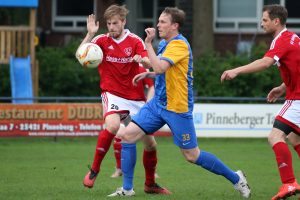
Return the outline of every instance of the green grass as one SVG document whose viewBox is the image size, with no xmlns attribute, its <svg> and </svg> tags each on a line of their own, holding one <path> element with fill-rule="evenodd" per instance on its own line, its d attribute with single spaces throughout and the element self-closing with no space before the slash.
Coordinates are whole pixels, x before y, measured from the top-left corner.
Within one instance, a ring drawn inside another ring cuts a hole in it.
<svg viewBox="0 0 300 200">
<path fill-rule="evenodd" d="M 102 170 L 93 189 L 85 189 L 82 185 L 82 179 L 88 170 L 87 165 L 91 164 L 96 141 L 96 137 L 91 138 L 58 138 L 56 142 L 51 138 L 0 138 L 0 199 L 10 200 L 21 199 L 57 199 L 61 200 L 104 199 L 118 187 L 123 183 L 121 178 L 115 179 L 109 178 L 114 169 L 114 158 L 111 149 L 103 163 Z M 136 195 L 135 200 L 143 199 L 158 199 L 183 200 L 188 199 L 215 200 L 226 199 L 234 200 L 242 199 L 229 182 L 222 177 L 210 173 L 195 165 L 190 164 L 184 160 L 179 150 L 173 143 L 170 137 L 164 138 L 157 138 L 159 163 L 158 164 L 158 174 L 162 177 L 156 181 L 171 190 L 173 194 L 168 196 L 148 195 L 143 192 L 144 173 L 142 163 L 142 144 L 138 143 L 138 158 L 135 173 L 135 187 Z M 262 200 L 269 199 L 277 192 L 280 182 L 273 153 L 266 139 L 209 139 L 199 138 L 199 144 L 200 148 L 213 153 L 220 158 L 234 170 L 241 169 L 246 172 L 252 191 L 252 200 Z M 293 150 L 295 175 L 299 178 L 300 168 L 299 159 Z M 295 196 L 289 199 L 296 199 Z"/>
</svg>

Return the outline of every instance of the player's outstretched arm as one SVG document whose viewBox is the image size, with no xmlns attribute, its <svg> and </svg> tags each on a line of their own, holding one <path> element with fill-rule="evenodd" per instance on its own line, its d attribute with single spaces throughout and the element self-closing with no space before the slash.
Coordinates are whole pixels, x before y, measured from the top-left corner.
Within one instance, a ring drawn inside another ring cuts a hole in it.
<svg viewBox="0 0 300 200">
<path fill-rule="evenodd" d="M 285 92 L 286 91 L 286 87 L 284 83 L 283 83 L 279 86 L 274 88 L 268 93 L 267 97 L 267 101 L 271 103 L 276 102 L 278 98 L 282 96 Z"/>
<path fill-rule="evenodd" d="M 240 74 L 245 74 L 257 72 L 261 71 L 267 68 L 275 63 L 275 59 L 269 57 L 265 57 L 254 61 L 253 62 L 246 65 L 229 70 L 224 71 L 220 79 L 222 83 L 225 80 L 231 80 L 233 79 Z"/>
<path fill-rule="evenodd" d="M 155 73 L 153 72 L 143 72 L 139 74 L 138 74 L 133 78 L 132 82 L 135 87 L 139 81 L 144 79 L 147 78 L 155 78 Z"/>
</svg>

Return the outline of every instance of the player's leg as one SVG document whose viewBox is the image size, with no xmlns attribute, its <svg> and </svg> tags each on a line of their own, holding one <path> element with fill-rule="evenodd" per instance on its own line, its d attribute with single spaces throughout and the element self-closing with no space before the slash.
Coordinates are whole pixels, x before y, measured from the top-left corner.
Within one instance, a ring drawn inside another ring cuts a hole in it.
<svg viewBox="0 0 300 200">
<path fill-rule="evenodd" d="M 278 193 L 271 199 L 278 199 L 285 198 L 299 192 L 299 186 L 295 178 L 292 163 L 292 155 L 287 144 L 284 142 L 288 135 L 288 137 L 297 151 L 297 146 L 299 142 L 299 138 L 293 133 L 299 133 L 299 128 L 300 120 L 299 116 L 300 110 L 300 100 L 286 100 L 275 119 L 272 130 L 268 137 L 269 144 L 270 144 L 273 150 L 275 155 L 279 173 L 281 178 L 282 184 Z"/>
<path fill-rule="evenodd" d="M 272 200 L 281 199 L 288 197 L 295 194 L 296 192 L 300 192 L 300 188 L 295 178 L 295 177 L 292 164 L 292 155 L 285 141 L 286 137 L 293 129 L 289 126 L 281 121 L 280 121 L 276 119 L 274 123 L 273 128 L 271 132 L 268 137 L 269 144 L 272 146 L 273 151 L 275 155 L 279 173 L 281 178 L 282 185 L 279 189 L 279 191 L 272 199 Z M 293 137 L 293 135 L 290 136 Z"/>
<path fill-rule="evenodd" d="M 150 101 L 146 104 L 141 109 L 137 114 L 133 116 L 133 120 L 123 131 L 118 133 L 117 136 L 118 138 L 122 139 L 122 151 L 121 156 L 125 160 L 121 159 L 121 164 L 123 175 L 123 186 L 115 192 L 108 196 L 130 196 L 134 195 L 133 186 L 133 177 L 136 158 L 136 154 L 135 153 L 136 149 L 134 145 L 138 140 L 144 137 L 146 133 L 153 133 L 163 126 L 165 123 L 156 112 L 154 103 Z M 127 159 L 129 155 L 132 158 Z"/>
<path fill-rule="evenodd" d="M 299 158 L 300 158 L 300 136 L 298 132 L 297 133 L 297 134 L 293 132 L 292 131 L 289 135 L 288 139 L 289 141 L 292 145 L 294 149 L 297 153 Z M 294 185 L 296 188 L 296 193 L 300 193 L 300 186 L 296 180 L 294 183 Z"/>
<path fill-rule="evenodd" d="M 157 163 L 157 147 L 156 149 L 157 144 L 153 135 L 147 135 L 142 139 L 143 141 L 144 146 L 143 159 L 143 163 L 145 171 L 145 183 L 144 190 L 146 193 L 165 194 L 170 194 L 172 193 L 165 188 L 164 188 L 158 185 L 155 180 L 155 175 Z"/>
<path fill-rule="evenodd" d="M 217 175 L 220 175 L 224 177 L 228 180 L 233 184 L 235 189 L 240 192 L 243 197 L 248 198 L 250 197 L 251 192 L 245 176 L 243 172 L 239 170 L 235 172 L 231 169 L 225 164 L 219 158 L 213 154 L 212 153 L 201 150 L 197 147 L 190 149 L 181 149 L 182 152 L 187 161 L 188 161 L 202 167 L 203 168 Z"/>
<path fill-rule="evenodd" d="M 105 120 L 105 129 L 99 133 L 94 156 L 94 160 L 90 171 L 85 177 L 83 182 L 84 186 L 91 188 L 94 184 L 96 177 L 100 170 L 100 166 L 103 159 L 108 151 L 113 140 L 120 126 L 121 119 L 125 118 L 129 112 L 127 108 L 127 104 L 126 100 L 117 96 L 111 94 L 107 92 L 101 94 L 102 98 L 103 112 Z"/>
<path fill-rule="evenodd" d="M 120 196 L 132 196 L 135 194 L 133 190 L 133 182 L 134 170 L 136 162 L 136 141 L 140 139 L 145 135 L 140 127 L 133 123 L 130 123 L 125 129 L 117 134 L 117 137 L 122 139 L 121 163 L 121 166 L 123 174 L 123 185 L 122 187 L 117 189 L 116 192 L 112 193 L 113 194 L 108 195 L 109 197 Z"/>
<path fill-rule="evenodd" d="M 199 166 L 217 175 L 221 175 L 231 182 L 237 190 L 241 193 L 243 197 L 248 198 L 250 195 L 250 189 L 245 178 L 245 177 L 241 171 L 234 172 L 218 158 L 213 154 L 199 149 L 194 125 L 192 116 L 173 113 L 174 112 L 165 111 L 163 114 L 164 118 L 167 122 L 174 136 L 173 139 L 174 143 L 180 148 L 182 153 L 186 160 Z"/>
<path fill-rule="evenodd" d="M 112 178 L 116 178 L 122 176 L 121 163 L 121 149 L 122 151 L 121 139 L 117 138 L 114 138 L 113 149 L 114 147 L 114 154 L 116 162 L 115 170 L 113 174 L 111 176 Z M 120 131 L 125 128 L 124 124 L 121 124 L 119 130 Z"/>
<path fill-rule="evenodd" d="M 290 132 L 288 139 L 292 145 L 294 149 L 297 153 L 299 158 L 300 158 L 300 135 L 293 132 L 291 134 Z"/>
<path fill-rule="evenodd" d="M 122 176 L 121 163 L 121 152 L 122 148 L 121 139 L 115 137 L 114 140 L 113 146 L 114 150 L 114 154 L 116 162 L 116 165 L 114 173 L 110 176 L 113 178 L 116 178 Z M 126 126 L 130 123 L 131 119 L 131 117 L 129 114 L 122 122 L 118 131 L 118 132 L 122 131 L 125 127 Z M 130 113 L 135 113 L 137 112 L 135 107 L 129 106 L 128 107 Z M 138 105 L 138 109 L 140 109 L 141 106 L 139 106 L 140 102 L 129 101 L 132 102 L 133 102 Z M 129 103 L 128 105 L 130 105 Z M 144 106 L 144 103 L 143 104 Z"/>
<path fill-rule="evenodd" d="M 105 124 L 106 128 L 102 131 L 99 133 L 98 137 L 95 151 L 94 156 L 94 158 L 91 169 L 85 177 L 83 181 L 83 185 L 86 187 L 92 188 L 96 179 L 97 176 L 100 170 L 100 166 L 105 156 L 109 149 L 113 139 L 119 128 L 120 124 L 120 115 L 115 113 L 110 115 L 106 116 L 105 120 Z"/>
<path fill-rule="evenodd" d="M 282 120 L 282 122 L 286 125 L 285 129 L 284 127 L 280 128 L 286 130 L 281 130 L 286 133 L 286 136 L 288 133 L 288 137 L 287 137 L 289 141 L 292 145 L 294 149 L 297 153 L 299 158 L 300 158 L 300 117 L 299 119 L 300 113 L 300 100 L 296 100 L 292 101 L 286 101 L 281 110 L 279 113 L 280 117 L 278 115 L 278 120 Z M 285 110 L 288 105 L 290 105 L 284 114 L 282 111 L 284 108 Z"/>
</svg>

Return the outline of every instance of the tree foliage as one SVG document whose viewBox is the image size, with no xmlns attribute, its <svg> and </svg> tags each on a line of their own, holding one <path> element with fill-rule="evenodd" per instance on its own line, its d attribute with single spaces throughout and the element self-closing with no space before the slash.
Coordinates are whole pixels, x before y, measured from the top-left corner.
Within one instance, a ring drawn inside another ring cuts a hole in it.
<svg viewBox="0 0 300 200">
<path fill-rule="evenodd" d="M 37 57 L 39 61 L 39 96 L 99 96 L 99 77 L 97 69 L 91 69 L 83 68 L 75 58 L 75 52 L 79 44 L 79 41 L 72 41 L 68 46 L 64 47 L 47 47 L 39 49 L 37 53 Z"/>
<path fill-rule="evenodd" d="M 265 44 L 261 44 L 253 48 L 250 59 L 247 55 L 235 55 L 229 52 L 225 55 L 221 55 L 215 52 L 209 52 L 194 60 L 194 86 L 195 96 L 218 97 L 265 97 L 269 90 L 281 83 L 280 76 L 277 67 L 273 66 L 262 72 L 251 74 L 241 75 L 235 79 L 221 84 L 220 77 L 224 70 L 243 65 L 262 57 L 267 48 Z M 99 81 L 99 77 L 97 69 L 87 69 L 82 67 L 75 58 L 75 52 L 80 42 L 77 40 L 64 47 L 46 47 L 37 49 L 37 58 L 39 61 L 39 96 L 100 96 Z M 10 96 L 9 67 L 3 64 L 0 71 L 1 81 L 1 89 L 0 87 L 1 96 Z"/>
<path fill-rule="evenodd" d="M 196 96 L 209 96 L 216 97 L 220 96 L 235 97 L 265 97 L 269 90 L 281 83 L 280 78 L 279 72 L 275 66 L 272 66 L 268 69 L 264 71 L 252 74 L 241 75 L 234 79 L 230 81 L 226 81 L 221 84 L 220 79 L 223 71 L 236 67 L 247 64 L 252 61 L 256 59 L 261 58 L 266 50 L 266 44 L 261 44 L 253 48 L 250 59 L 247 55 L 235 55 L 228 52 L 225 56 L 221 56 L 215 52 L 209 52 L 199 58 L 195 59 L 194 64 L 194 87 Z"/>
</svg>

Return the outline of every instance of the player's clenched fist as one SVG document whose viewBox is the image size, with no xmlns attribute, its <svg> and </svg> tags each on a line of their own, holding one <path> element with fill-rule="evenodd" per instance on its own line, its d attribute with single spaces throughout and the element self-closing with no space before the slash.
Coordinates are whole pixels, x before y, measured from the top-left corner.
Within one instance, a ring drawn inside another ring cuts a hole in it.
<svg viewBox="0 0 300 200">
<path fill-rule="evenodd" d="M 149 28 L 145 29 L 145 31 L 147 35 L 147 37 L 145 39 L 145 43 L 151 43 L 155 36 L 155 30 L 156 32 L 155 28 Z"/>
</svg>

